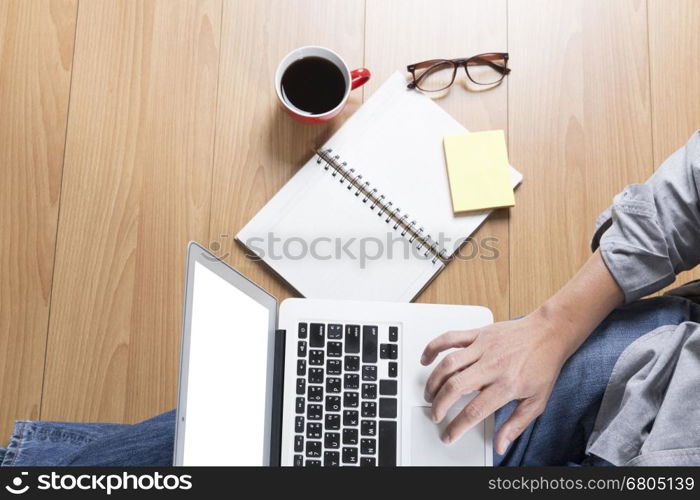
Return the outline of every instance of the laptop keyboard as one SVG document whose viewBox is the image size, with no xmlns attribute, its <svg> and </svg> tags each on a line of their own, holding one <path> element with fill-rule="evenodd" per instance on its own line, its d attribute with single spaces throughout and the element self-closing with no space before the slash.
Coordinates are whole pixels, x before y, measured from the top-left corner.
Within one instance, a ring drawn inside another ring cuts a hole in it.
<svg viewBox="0 0 700 500">
<path fill-rule="evenodd" d="M 296 372 L 296 392 L 294 426 L 294 466 L 396 466 L 398 421 L 398 397 L 399 327 L 390 325 L 368 325 L 303 322 L 298 324 Z"/>
</svg>

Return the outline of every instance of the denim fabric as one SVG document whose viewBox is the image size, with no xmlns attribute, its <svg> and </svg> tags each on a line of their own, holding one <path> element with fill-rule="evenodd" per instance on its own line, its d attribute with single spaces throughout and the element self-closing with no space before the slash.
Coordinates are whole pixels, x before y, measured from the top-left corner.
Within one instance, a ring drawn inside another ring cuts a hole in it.
<svg viewBox="0 0 700 500">
<path fill-rule="evenodd" d="M 58 464 L 65 466 L 171 466 L 173 461 L 174 434 L 175 430 L 175 409 L 143 422 L 109 434 L 98 440 L 92 442 L 80 450 L 76 450 Z"/>
<path fill-rule="evenodd" d="M 125 426 L 117 424 L 90 424 L 43 421 L 22 421 L 15 422 L 14 429 L 2 461 L 1 466 L 24 466 L 39 465 L 54 466 L 74 451 L 83 449 L 86 445 Z"/>
<path fill-rule="evenodd" d="M 510 447 L 504 457 L 494 455 L 494 465 L 607 465 L 605 461 L 596 457 L 586 457 L 585 449 L 614 364 L 624 349 L 637 338 L 661 326 L 676 325 L 686 321 L 700 319 L 700 307 L 685 299 L 677 297 L 658 297 L 629 304 L 615 311 L 603 321 L 576 353 L 564 365 L 545 410 Z M 99 424 L 84 424 L 18 421 L 3 461 L 2 466 L 60 465 L 89 466 L 169 466 L 172 462 L 175 421 L 175 412 L 171 411 L 146 421 L 133 425 Z M 513 411 L 515 404 L 510 403 L 496 413 L 496 430 L 500 427 Z M 4 450 L 0 449 L 0 458 Z"/>
<path fill-rule="evenodd" d="M 596 457 L 586 457 L 585 452 L 587 442 L 593 430 L 596 417 L 614 365 L 624 349 L 636 339 L 661 326 L 678 325 L 686 321 L 700 321 L 700 306 L 680 297 L 657 297 L 635 302 L 617 309 L 605 319 L 563 367 L 544 412 L 524 432 L 519 439 L 515 440 L 504 456 L 494 455 L 494 464 L 510 466 L 569 465 L 604 465 L 604 461 Z M 515 408 L 515 403 L 510 403 L 495 413 L 496 430 L 505 422 Z"/>
<path fill-rule="evenodd" d="M 167 466 L 172 464 L 175 420 L 175 412 L 171 411 L 137 424 L 72 423 L 40 421 L 17 421 L 7 449 L 0 449 L 1 466 Z"/>
</svg>

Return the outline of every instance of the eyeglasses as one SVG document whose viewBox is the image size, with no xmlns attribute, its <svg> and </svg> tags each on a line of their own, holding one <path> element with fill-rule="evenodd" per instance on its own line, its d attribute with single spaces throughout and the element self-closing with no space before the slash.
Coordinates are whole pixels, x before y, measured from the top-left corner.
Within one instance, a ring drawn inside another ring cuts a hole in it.
<svg viewBox="0 0 700 500">
<path fill-rule="evenodd" d="M 507 67 L 508 59 L 508 53 L 484 53 L 464 59 L 437 59 L 425 61 L 407 66 L 407 70 L 413 75 L 413 81 L 406 86 L 410 89 L 417 88 L 426 92 L 434 92 L 444 90 L 451 86 L 454 82 L 458 67 L 464 67 L 467 77 L 476 85 L 494 85 L 500 83 L 511 70 Z"/>
</svg>

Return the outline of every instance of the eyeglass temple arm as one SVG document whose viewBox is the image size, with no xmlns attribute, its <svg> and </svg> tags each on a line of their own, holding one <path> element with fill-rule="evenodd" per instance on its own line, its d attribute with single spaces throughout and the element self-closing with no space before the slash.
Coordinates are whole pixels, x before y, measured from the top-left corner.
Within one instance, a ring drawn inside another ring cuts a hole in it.
<svg viewBox="0 0 700 500">
<path fill-rule="evenodd" d="M 483 56 L 479 55 L 463 59 L 444 60 L 440 59 L 429 60 L 407 65 L 407 72 L 413 72 L 417 69 L 428 68 L 440 62 L 451 62 L 458 65 L 473 63 L 470 65 L 487 65 L 500 72 L 507 74 L 510 72 L 510 68 L 496 64 L 491 59 L 504 60 L 507 65 L 508 58 L 508 54 L 495 54 L 493 55 L 487 55 Z"/>
</svg>

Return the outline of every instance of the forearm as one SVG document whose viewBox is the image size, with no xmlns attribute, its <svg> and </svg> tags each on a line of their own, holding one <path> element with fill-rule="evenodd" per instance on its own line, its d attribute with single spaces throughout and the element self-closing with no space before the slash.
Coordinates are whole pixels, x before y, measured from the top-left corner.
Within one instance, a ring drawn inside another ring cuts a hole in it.
<svg viewBox="0 0 700 500">
<path fill-rule="evenodd" d="M 572 279 L 532 314 L 550 326 L 550 333 L 556 344 L 558 353 L 565 359 L 574 353 L 601 321 L 614 309 L 624 302 L 624 294 L 604 263 L 599 251 L 596 251 Z"/>
</svg>

